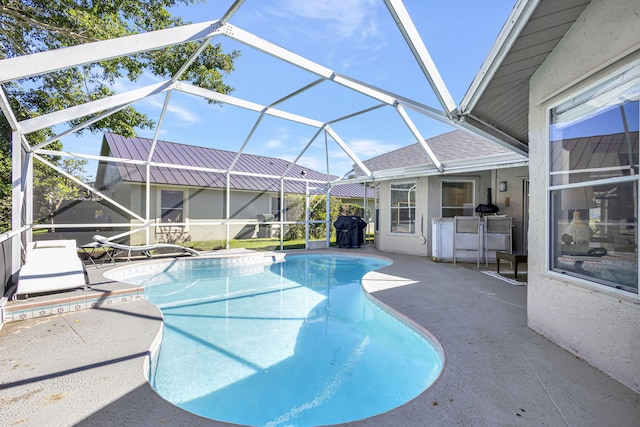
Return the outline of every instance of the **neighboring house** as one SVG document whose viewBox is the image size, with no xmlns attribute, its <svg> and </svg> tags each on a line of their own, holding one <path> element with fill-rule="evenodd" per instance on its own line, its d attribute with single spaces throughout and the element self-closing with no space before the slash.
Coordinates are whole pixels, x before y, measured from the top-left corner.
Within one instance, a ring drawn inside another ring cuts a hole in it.
<svg viewBox="0 0 640 427">
<path fill-rule="evenodd" d="M 528 171 L 526 165 L 526 158 L 474 134 L 460 129 L 424 140 L 447 171 L 456 170 L 461 172 L 441 174 L 435 167 L 421 144 L 416 143 L 365 161 L 364 165 L 375 174 L 377 186 L 377 210 L 374 241 L 377 248 L 384 251 L 430 256 L 444 261 L 452 259 L 452 254 L 436 254 L 437 235 L 436 228 L 440 217 L 450 221 L 446 238 L 452 241 L 452 222 L 455 215 L 473 216 L 478 205 L 488 203 L 487 189 L 491 188 L 492 198 L 491 202 L 499 207 L 499 214 L 513 218 L 513 249 L 520 250 L 526 249 L 526 230 Z M 477 253 L 468 253 L 468 257 L 477 257 Z M 356 168 L 356 175 L 362 175 L 362 171 Z"/>
<path fill-rule="evenodd" d="M 640 3 L 636 0 L 545 0 L 518 3 L 460 107 L 462 117 L 479 118 L 510 137 L 529 146 L 530 208 L 528 226 L 528 326 L 635 390 L 640 392 L 640 300 L 638 292 L 638 251 L 639 151 L 638 147 L 640 90 Z"/>
<path fill-rule="evenodd" d="M 286 205 L 282 216 L 280 206 L 281 194 L 325 194 L 327 183 L 338 178 L 299 166 L 285 160 L 221 150 L 162 141 L 157 141 L 152 157 L 154 163 L 162 166 L 150 166 L 149 213 L 150 221 L 163 226 L 153 227 L 152 241 L 189 238 L 193 240 L 225 240 L 227 227 L 225 219 L 229 218 L 230 238 L 267 237 L 278 225 L 260 226 L 259 221 L 299 221 L 305 219 L 288 214 Z M 109 222 L 129 222 L 141 224 L 146 215 L 146 166 L 141 162 L 148 158 L 154 141 L 147 138 L 128 138 L 112 133 L 104 133 L 101 156 L 133 160 L 138 162 L 117 162 L 100 161 L 98 168 L 95 187 L 104 195 L 123 206 L 133 207 L 131 212 L 115 209 L 109 215 L 120 219 Z M 354 203 L 362 206 L 365 198 L 364 184 L 350 184 L 332 187 L 331 195 L 347 203 Z M 144 233 L 138 233 L 130 239 L 136 244 L 145 240 Z M 229 176 L 230 197 L 226 198 L 227 172 L 230 167 L 233 172 Z M 289 179 L 279 179 L 283 175 Z"/>
</svg>

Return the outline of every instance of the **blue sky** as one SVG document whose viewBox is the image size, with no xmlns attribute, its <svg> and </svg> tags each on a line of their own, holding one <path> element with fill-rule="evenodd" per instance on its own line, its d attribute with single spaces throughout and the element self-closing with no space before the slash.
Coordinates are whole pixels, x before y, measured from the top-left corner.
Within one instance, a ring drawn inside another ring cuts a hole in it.
<svg viewBox="0 0 640 427">
<path fill-rule="evenodd" d="M 337 72 L 437 108 L 441 108 L 382 0 L 247 0 L 229 23 L 314 61 Z M 405 5 L 455 102 L 459 104 L 515 4 L 515 0 L 460 0 L 455 3 L 429 0 L 405 0 Z M 199 98 L 173 93 L 169 110 L 160 130 L 160 140 L 237 151 L 247 137 L 259 114 L 227 105 L 211 105 Z M 225 79 L 234 89 L 233 96 L 264 105 L 269 104 L 317 79 L 314 75 L 223 36 L 213 39 L 226 50 L 239 49 L 242 55 L 236 62 L 236 70 Z M 393 108 L 386 107 L 331 126 L 362 160 L 417 142 Z M 276 108 L 322 121 L 328 121 L 377 104 L 374 100 L 326 81 L 300 96 L 281 104 Z M 264 118 L 244 152 L 293 160 L 317 131 L 313 128 L 273 118 Z M 191 23 L 219 19 L 233 0 L 210 0 L 205 3 L 171 9 Z M 62 139 L 65 150 L 98 155 L 101 136 L 85 133 L 81 137 L 71 136 Z M 324 135 L 313 143 L 298 163 L 323 172 L 326 168 Z M 330 174 L 341 175 L 351 169 L 352 161 L 329 139 Z M 423 137 L 433 136 L 452 130 L 449 126 L 410 112 Z M 165 96 L 155 96 L 133 105 L 157 121 Z M 119 92 L 157 81 L 153 76 L 145 75 L 136 83 L 121 81 L 115 89 Z M 140 136 L 153 137 L 153 131 L 143 131 Z"/>
</svg>

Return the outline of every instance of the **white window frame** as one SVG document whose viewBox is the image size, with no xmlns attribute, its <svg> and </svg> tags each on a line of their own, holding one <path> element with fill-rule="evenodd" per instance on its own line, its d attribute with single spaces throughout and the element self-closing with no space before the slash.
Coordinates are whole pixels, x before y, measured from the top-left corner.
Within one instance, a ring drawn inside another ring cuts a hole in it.
<svg viewBox="0 0 640 427">
<path fill-rule="evenodd" d="M 443 188 L 445 183 L 472 183 L 472 202 L 471 200 L 472 208 L 471 207 L 473 213 L 478 203 L 477 191 L 477 180 L 470 178 L 443 178 L 440 182 L 440 216 L 444 217 L 443 194 Z M 456 208 L 458 207 L 450 206 L 447 208 Z"/>
<path fill-rule="evenodd" d="M 564 173 L 551 170 L 551 141 L 552 111 L 573 99 L 585 96 L 595 88 L 612 80 L 635 67 L 640 67 L 640 60 L 631 64 L 617 69 L 588 86 L 578 89 L 570 89 L 570 93 L 546 107 L 546 142 L 545 157 L 546 175 L 545 180 L 547 213 L 545 222 L 546 238 L 545 246 L 546 250 L 546 272 L 554 277 L 560 277 L 564 280 L 570 279 L 575 284 L 630 298 L 637 300 L 640 294 L 640 259 L 638 251 L 638 243 L 636 243 L 636 261 L 638 265 L 638 276 L 635 292 L 624 289 L 620 289 L 602 282 L 606 282 L 606 280 L 597 281 L 583 275 L 579 275 L 554 266 L 553 253 L 553 240 L 554 215 L 552 199 L 554 191 L 576 188 L 590 188 L 608 184 L 617 183 L 623 184 L 635 182 L 638 190 L 636 212 L 640 212 L 640 174 L 632 174 L 628 176 L 611 178 L 602 178 L 576 183 L 552 184 L 552 176 Z M 563 172 L 569 174 L 572 172 Z"/>
<path fill-rule="evenodd" d="M 189 189 L 184 189 L 168 187 L 158 187 L 156 191 L 156 229 L 156 233 L 162 233 L 166 227 L 172 227 L 166 223 L 162 223 L 162 191 L 169 191 L 182 192 L 183 196 L 182 211 L 183 209 L 183 221 L 179 227 L 185 232 L 189 232 L 189 217 L 188 213 L 189 203 Z"/>
<path fill-rule="evenodd" d="M 394 182 L 390 183 L 389 190 L 389 212 L 390 216 L 389 221 L 389 229 L 390 233 L 394 234 L 405 235 L 416 235 L 416 229 L 415 218 L 417 207 L 416 198 L 417 200 L 417 180 L 409 180 L 411 181 Z M 393 220 L 395 209 L 401 209 L 399 208 L 394 208 L 392 205 L 394 186 L 400 186 L 402 185 L 412 185 L 415 196 L 413 203 L 413 207 L 408 207 L 405 209 L 413 209 L 414 214 L 413 217 L 414 218 L 412 226 L 413 231 L 393 231 Z"/>
</svg>

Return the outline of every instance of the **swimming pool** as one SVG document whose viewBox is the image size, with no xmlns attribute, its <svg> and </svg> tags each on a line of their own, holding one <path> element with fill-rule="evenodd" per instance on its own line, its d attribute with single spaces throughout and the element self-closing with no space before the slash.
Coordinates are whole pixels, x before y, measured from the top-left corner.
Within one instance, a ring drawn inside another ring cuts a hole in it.
<svg viewBox="0 0 640 427">
<path fill-rule="evenodd" d="M 164 333 L 158 357 L 149 378 L 154 389 L 167 400 L 186 410 L 205 417 L 240 424 L 259 426 L 308 426 L 341 423 L 365 418 L 388 411 L 413 399 L 435 381 L 442 370 L 443 360 L 440 347 L 415 328 L 400 320 L 365 294 L 359 282 L 365 273 L 389 264 L 387 260 L 371 257 L 326 254 L 318 255 L 287 255 L 284 262 L 264 266 L 257 263 L 232 267 L 214 267 L 200 260 L 179 260 L 126 280 L 120 272 L 117 279 L 145 287 L 146 297 L 163 311 Z"/>
</svg>

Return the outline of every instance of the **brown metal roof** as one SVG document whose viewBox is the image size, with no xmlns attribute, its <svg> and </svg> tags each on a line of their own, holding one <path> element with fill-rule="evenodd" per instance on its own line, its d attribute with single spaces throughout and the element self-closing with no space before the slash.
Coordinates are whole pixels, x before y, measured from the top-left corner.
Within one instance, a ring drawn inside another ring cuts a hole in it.
<svg viewBox="0 0 640 427">
<path fill-rule="evenodd" d="M 280 179 L 255 176 L 259 175 L 282 176 L 290 166 L 292 168 L 285 176 L 293 178 L 302 178 L 303 170 L 307 179 L 317 181 L 335 181 L 337 176 L 329 175 L 297 165 L 291 166 L 291 162 L 277 158 L 247 154 L 242 153 L 232 170 L 236 172 L 245 172 L 249 175 L 231 175 L 230 188 L 240 190 L 275 192 L 280 192 Z M 226 171 L 237 156 L 236 152 L 182 144 L 158 140 L 152 158 L 152 162 L 178 165 L 196 168 L 206 168 Z M 153 166 L 151 170 L 151 183 L 156 184 L 216 188 L 226 188 L 226 173 Z M 125 159 L 147 160 L 153 141 L 148 138 L 139 137 L 129 138 L 113 133 L 104 133 L 102 155 Z M 145 183 L 145 165 L 117 163 L 118 170 L 123 181 Z M 363 197 L 364 193 L 363 184 L 353 184 L 334 186 L 331 192 L 333 196 L 349 198 Z M 284 180 L 284 193 L 305 194 L 305 183 L 301 181 Z M 312 183 L 310 193 L 323 193 L 322 184 Z"/>
</svg>

